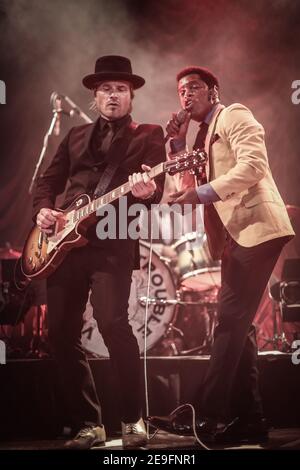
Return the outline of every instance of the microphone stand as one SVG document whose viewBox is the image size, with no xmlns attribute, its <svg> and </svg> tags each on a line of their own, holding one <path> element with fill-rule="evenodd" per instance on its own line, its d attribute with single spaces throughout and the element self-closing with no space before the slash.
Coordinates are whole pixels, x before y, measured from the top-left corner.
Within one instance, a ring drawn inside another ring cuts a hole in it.
<svg viewBox="0 0 300 470">
<path fill-rule="evenodd" d="M 46 133 L 44 137 L 42 149 L 37 162 L 36 165 L 32 178 L 29 189 L 29 195 L 33 194 L 32 193 L 36 178 L 38 174 L 41 165 L 44 159 L 46 152 L 48 146 L 49 138 L 53 133 L 55 126 L 56 123 L 58 119 L 59 111 L 54 109 L 53 112 L 53 116 L 51 121 L 50 126 Z"/>
<path fill-rule="evenodd" d="M 60 113 L 64 113 L 63 109 L 57 109 L 56 110 L 54 106 L 53 112 L 53 116 L 51 121 L 50 126 L 44 137 L 43 146 L 36 165 L 28 191 L 30 196 L 32 194 L 34 185 L 41 165 L 44 159 L 48 145 L 49 141 L 49 137 L 53 134 L 54 129 Z M 68 97 L 64 95 L 60 95 L 54 91 L 51 96 L 51 102 L 57 98 L 64 98 L 71 107 L 73 111 L 87 123 L 91 123 L 93 122 L 74 102 Z M 66 113 L 70 116 L 72 114 Z"/>
<path fill-rule="evenodd" d="M 65 100 L 70 106 L 72 110 L 73 111 L 86 122 L 88 123 L 92 123 L 93 121 L 77 106 L 68 96 L 64 95 L 60 95 L 61 97 L 65 99 Z"/>
</svg>

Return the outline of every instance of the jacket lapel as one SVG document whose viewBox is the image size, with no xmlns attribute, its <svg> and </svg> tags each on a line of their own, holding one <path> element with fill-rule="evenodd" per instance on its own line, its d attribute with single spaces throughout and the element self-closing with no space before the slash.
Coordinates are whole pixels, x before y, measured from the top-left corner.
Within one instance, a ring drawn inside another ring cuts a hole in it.
<svg viewBox="0 0 300 470">
<path fill-rule="evenodd" d="M 207 180 L 209 181 L 210 180 L 211 154 L 211 147 L 213 142 L 212 142 L 215 131 L 217 120 L 220 113 L 225 107 L 224 105 L 220 104 L 218 104 L 215 109 L 211 120 L 209 126 L 205 141 L 205 150 L 208 156 L 208 161 L 206 167 Z"/>
<path fill-rule="evenodd" d="M 95 129 L 99 124 L 99 117 L 96 121 L 89 126 L 87 127 L 83 140 L 83 145 L 82 150 L 80 156 L 84 154 L 86 152 L 91 156 L 90 146 L 90 142 L 94 131 Z"/>
</svg>

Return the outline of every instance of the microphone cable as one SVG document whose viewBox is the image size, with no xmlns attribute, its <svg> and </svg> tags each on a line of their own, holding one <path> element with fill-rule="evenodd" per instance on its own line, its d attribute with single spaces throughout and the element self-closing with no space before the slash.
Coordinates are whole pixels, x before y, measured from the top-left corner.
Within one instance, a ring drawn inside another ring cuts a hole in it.
<svg viewBox="0 0 300 470">
<path fill-rule="evenodd" d="M 149 416 L 149 397 L 148 382 L 147 345 L 147 332 L 148 316 L 150 300 L 150 293 L 151 271 L 152 260 L 153 246 L 153 230 L 152 215 L 151 211 L 150 232 L 150 245 L 149 250 L 148 269 L 148 273 L 146 295 L 146 299 L 144 321 L 144 350 L 143 365 L 145 388 L 145 400 L 146 416 Z M 150 439 L 149 434 L 149 423 L 147 423 L 147 439 Z"/>
</svg>

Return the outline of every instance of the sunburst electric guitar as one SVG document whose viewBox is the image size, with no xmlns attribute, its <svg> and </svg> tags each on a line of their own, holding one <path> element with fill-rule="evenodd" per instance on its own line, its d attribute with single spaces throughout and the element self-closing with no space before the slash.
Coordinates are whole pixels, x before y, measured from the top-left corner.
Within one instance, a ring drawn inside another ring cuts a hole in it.
<svg viewBox="0 0 300 470">
<path fill-rule="evenodd" d="M 89 195 L 85 194 L 78 196 L 67 209 L 62 211 L 64 216 L 59 218 L 54 225 L 52 234 L 48 235 L 41 231 L 37 224 L 33 227 L 25 243 L 21 259 L 21 268 L 23 273 L 27 279 L 42 279 L 46 278 L 53 273 L 71 249 L 82 246 L 88 243 L 85 235 L 89 227 L 97 221 L 96 211 L 130 192 L 130 187 L 128 181 L 122 185 L 104 195 L 92 200 Z M 199 150 L 184 154 L 170 161 L 160 163 L 151 169 L 148 174 L 152 179 L 163 173 L 168 173 L 171 175 L 187 170 L 195 170 L 196 168 L 201 171 L 207 160 L 207 156 L 205 152 Z"/>
</svg>

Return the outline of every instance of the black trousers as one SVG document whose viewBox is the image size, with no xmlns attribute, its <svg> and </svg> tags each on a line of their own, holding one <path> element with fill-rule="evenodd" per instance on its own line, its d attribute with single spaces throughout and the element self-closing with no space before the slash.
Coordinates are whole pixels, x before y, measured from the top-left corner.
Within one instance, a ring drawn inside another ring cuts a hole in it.
<svg viewBox="0 0 300 470">
<path fill-rule="evenodd" d="M 288 241 L 290 237 L 283 237 L 271 240 L 249 248 L 238 245 L 228 234 L 227 240 L 222 259 L 221 275 L 222 279 L 218 307 L 218 319 L 209 367 L 201 389 L 202 393 L 200 415 L 221 420 L 225 420 L 238 416 L 247 419 L 262 416 L 262 406 L 258 383 L 257 350 L 255 330 L 252 323 L 264 291 L 284 244 Z"/>
<path fill-rule="evenodd" d="M 75 249 L 69 253 L 64 261 L 54 273 L 47 280 L 48 311 L 49 323 L 49 338 L 57 364 L 64 396 L 72 422 L 73 427 L 79 429 L 87 425 L 97 425 L 102 423 L 101 410 L 90 368 L 84 351 L 81 345 L 81 333 L 83 322 L 83 317 L 90 289 L 94 316 L 109 352 L 111 361 L 115 369 L 119 385 L 121 400 L 120 406 L 121 418 L 124 422 L 134 422 L 139 419 L 141 410 L 140 381 L 140 364 L 138 344 L 128 320 L 128 301 L 130 290 L 133 261 L 125 252 L 121 259 L 115 255 L 107 253 L 102 249 L 88 245 Z"/>
</svg>

